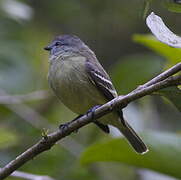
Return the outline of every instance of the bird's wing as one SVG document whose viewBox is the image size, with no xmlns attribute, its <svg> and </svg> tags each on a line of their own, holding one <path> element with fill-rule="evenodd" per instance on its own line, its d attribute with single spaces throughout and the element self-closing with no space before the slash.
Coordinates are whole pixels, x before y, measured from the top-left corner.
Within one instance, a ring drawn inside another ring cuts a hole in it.
<svg viewBox="0 0 181 180">
<path fill-rule="evenodd" d="M 94 63 L 87 61 L 86 64 L 86 70 L 88 74 L 90 79 L 97 87 L 100 91 L 102 93 L 105 95 L 106 99 L 110 100 L 117 96 L 117 93 L 107 73 L 105 72 L 103 68 L 98 62 Z M 118 110 L 117 112 L 119 115 L 119 117 L 117 121 L 116 121 L 112 119 L 108 123 L 118 128 L 123 134 L 127 139 L 132 146 L 136 151 L 137 152 L 142 154 L 148 151 L 147 147 L 141 139 L 131 127 L 128 123 L 124 120 L 122 110 Z M 97 124 L 104 132 L 109 133 L 109 129 L 108 125 L 105 125 L 98 121 L 99 123 Z"/>
<path fill-rule="evenodd" d="M 102 66 L 98 62 L 95 64 L 87 60 L 86 63 L 86 71 L 88 74 L 90 79 L 97 87 L 101 93 L 103 93 L 107 100 L 111 100 L 116 97 L 117 97 L 117 93 L 113 85 L 109 76 L 105 71 Z"/>
</svg>

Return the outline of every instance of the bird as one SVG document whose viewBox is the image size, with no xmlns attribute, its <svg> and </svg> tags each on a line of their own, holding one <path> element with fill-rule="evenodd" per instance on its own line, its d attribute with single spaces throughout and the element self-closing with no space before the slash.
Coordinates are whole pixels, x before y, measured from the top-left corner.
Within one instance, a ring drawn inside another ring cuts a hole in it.
<svg viewBox="0 0 181 180">
<path fill-rule="evenodd" d="M 102 105 L 111 100 L 119 96 L 108 74 L 98 60 L 95 54 L 80 38 L 75 35 L 63 34 L 65 35 L 56 36 L 50 44 L 43 49 L 49 51 L 49 64 L 48 81 L 50 86 L 56 95 L 64 105 L 72 111 L 80 116 L 91 110 L 98 106 Z M 95 124 L 106 133 L 110 132 L 108 124 L 117 128 L 124 136 L 136 152 L 142 154 L 146 153 L 148 149 L 146 145 L 134 130 L 123 117 L 122 109 L 118 110 L 117 109 L 112 112 L 104 116 L 99 119 L 94 121 Z"/>
</svg>

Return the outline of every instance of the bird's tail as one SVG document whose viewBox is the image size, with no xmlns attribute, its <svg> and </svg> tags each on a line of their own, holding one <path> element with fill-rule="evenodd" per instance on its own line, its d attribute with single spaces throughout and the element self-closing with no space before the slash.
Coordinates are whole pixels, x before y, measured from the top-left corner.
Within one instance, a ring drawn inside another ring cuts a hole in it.
<svg viewBox="0 0 181 180">
<path fill-rule="evenodd" d="M 147 146 L 145 144 L 142 140 L 133 129 L 123 118 L 123 116 L 121 116 L 114 126 L 116 126 L 126 138 L 131 145 L 137 153 L 143 154 L 147 152 L 148 150 Z"/>
</svg>

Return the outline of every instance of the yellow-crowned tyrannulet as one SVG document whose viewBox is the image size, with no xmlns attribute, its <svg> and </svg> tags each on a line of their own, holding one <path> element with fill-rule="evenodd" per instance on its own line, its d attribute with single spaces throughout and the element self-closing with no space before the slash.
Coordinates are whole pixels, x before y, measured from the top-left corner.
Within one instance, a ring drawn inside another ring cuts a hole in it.
<svg viewBox="0 0 181 180">
<path fill-rule="evenodd" d="M 48 78 L 50 86 L 61 101 L 65 105 L 71 110 L 79 115 L 83 114 L 93 107 L 97 105 L 101 105 L 109 101 L 118 96 L 109 76 L 103 68 L 97 59 L 93 51 L 84 43 L 76 36 L 72 35 L 62 35 L 55 38 L 45 49 L 46 50 L 50 51 L 50 65 Z M 121 110 L 117 110 L 101 118 L 94 123 L 106 132 L 109 133 L 109 124 L 117 127 L 126 138 L 133 147 L 138 153 L 144 153 L 148 151 L 146 146 L 141 139 L 136 133 L 124 119 Z"/>
</svg>

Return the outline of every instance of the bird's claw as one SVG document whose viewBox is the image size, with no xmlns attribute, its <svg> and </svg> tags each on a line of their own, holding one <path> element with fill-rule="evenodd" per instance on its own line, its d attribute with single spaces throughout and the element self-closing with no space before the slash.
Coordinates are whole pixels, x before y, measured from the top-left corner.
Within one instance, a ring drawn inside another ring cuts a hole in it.
<svg viewBox="0 0 181 180">
<path fill-rule="evenodd" d="M 91 112 L 91 119 L 94 119 L 94 114 L 95 110 L 101 106 L 102 105 L 97 105 L 88 110 L 86 114 L 88 116 Z"/>
<path fill-rule="evenodd" d="M 64 130 L 68 129 L 68 127 L 70 123 L 68 122 L 69 123 L 60 124 L 59 126 L 59 130 L 65 131 Z"/>
</svg>

